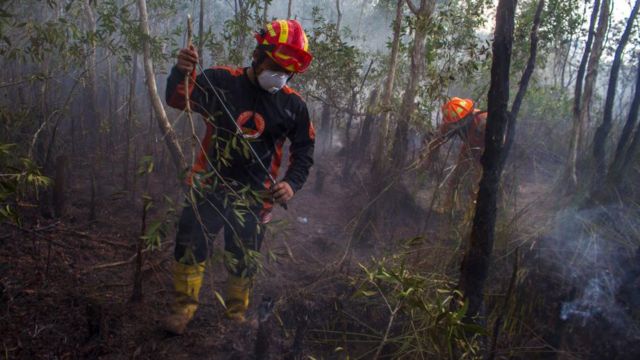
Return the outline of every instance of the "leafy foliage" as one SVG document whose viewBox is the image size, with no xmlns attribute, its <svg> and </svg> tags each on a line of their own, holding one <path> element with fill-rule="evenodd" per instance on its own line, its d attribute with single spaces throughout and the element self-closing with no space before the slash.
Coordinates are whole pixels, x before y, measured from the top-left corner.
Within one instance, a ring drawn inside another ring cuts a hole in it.
<svg viewBox="0 0 640 360">
<path fill-rule="evenodd" d="M 386 258 L 372 259 L 369 265 L 360 264 L 361 272 L 353 277 L 352 283 L 356 290 L 338 322 L 343 330 L 325 330 L 324 336 L 335 334 L 334 344 L 339 344 L 340 351 L 370 359 L 377 349 L 383 350 L 383 355 L 392 358 L 413 358 L 421 355 L 427 358 L 472 359 L 480 358 L 479 336 L 486 334 L 483 328 L 465 321 L 466 304 L 460 301 L 461 295 L 457 290 L 453 290 L 453 283 L 445 276 L 436 273 L 426 274 L 408 265 L 403 255 L 394 255 Z M 358 350 L 358 343 L 367 344 L 365 348 Z M 349 332 L 344 332 L 344 322 L 348 323 Z"/>
<path fill-rule="evenodd" d="M 40 190 L 47 187 L 51 184 L 51 180 L 47 177 L 42 175 L 39 168 L 34 162 L 27 158 L 15 156 L 15 144 L 10 144 L 0 143 L 0 220 L 9 220 L 17 224 L 21 221 L 18 211 L 17 206 L 20 202 L 32 196 L 37 197 Z"/>
<path fill-rule="evenodd" d="M 397 334 L 389 339 L 389 343 L 395 345 L 394 358 L 400 358 L 419 353 L 432 355 L 437 358 L 457 358 L 461 359 L 480 358 L 478 336 L 485 334 L 485 330 L 477 325 L 465 322 L 466 305 L 459 300 L 463 296 L 456 290 L 452 290 L 452 284 L 445 278 L 429 278 L 411 269 L 399 255 L 391 258 L 376 260 L 368 267 L 361 265 L 364 275 L 357 294 L 370 299 L 382 300 L 389 312 L 398 307 L 401 320 Z"/>
</svg>

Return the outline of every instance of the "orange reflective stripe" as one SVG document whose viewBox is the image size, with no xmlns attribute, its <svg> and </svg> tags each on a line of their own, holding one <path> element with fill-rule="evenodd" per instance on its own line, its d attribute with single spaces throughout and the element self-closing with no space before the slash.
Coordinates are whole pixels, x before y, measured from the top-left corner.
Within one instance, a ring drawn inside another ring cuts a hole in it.
<svg viewBox="0 0 640 360">
<path fill-rule="evenodd" d="M 285 20 L 281 20 L 279 21 L 280 27 L 280 33 L 278 42 L 284 44 L 286 44 L 288 39 L 288 35 L 289 29 L 288 22 Z"/>
</svg>

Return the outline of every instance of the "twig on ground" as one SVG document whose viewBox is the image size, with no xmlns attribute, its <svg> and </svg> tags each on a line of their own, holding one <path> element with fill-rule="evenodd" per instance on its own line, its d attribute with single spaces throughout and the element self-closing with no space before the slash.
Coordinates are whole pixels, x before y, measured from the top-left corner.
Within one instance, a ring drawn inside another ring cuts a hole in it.
<svg viewBox="0 0 640 360">
<path fill-rule="evenodd" d="M 132 255 L 132 256 L 125 260 L 109 263 L 97 265 L 93 267 L 87 268 L 80 273 L 84 275 L 84 274 L 92 272 L 96 270 L 102 270 L 116 267 L 129 264 L 133 262 L 137 258 L 137 253 Z M 143 254 L 153 250 L 148 248 L 148 249 L 141 250 Z M 156 251 L 162 252 L 163 248 L 162 247 Z"/>
</svg>

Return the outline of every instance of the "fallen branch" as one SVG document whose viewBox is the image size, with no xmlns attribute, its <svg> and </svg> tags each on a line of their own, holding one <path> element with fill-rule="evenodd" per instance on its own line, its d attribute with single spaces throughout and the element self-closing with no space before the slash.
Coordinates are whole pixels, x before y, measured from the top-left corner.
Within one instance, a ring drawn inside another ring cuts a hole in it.
<svg viewBox="0 0 640 360">
<path fill-rule="evenodd" d="M 93 267 L 83 270 L 80 274 L 85 274 L 97 270 L 101 270 L 108 269 L 125 265 L 133 263 L 136 259 L 137 253 L 132 255 L 132 256 L 125 260 L 109 263 L 97 265 Z M 142 249 L 142 254 L 146 253 L 155 249 L 148 248 L 143 250 Z M 164 250 L 162 246 L 158 251 Z"/>
<path fill-rule="evenodd" d="M 130 244 L 121 243 L 99 238 L 95 238 L 87 233 L 79 231 L 66 229 L 60 229 L 63 234 L 70 235 L 78 237 L 95 242 L 102 243 L 115 247 L 129 249 L 133 246 Z"/>
</svg>

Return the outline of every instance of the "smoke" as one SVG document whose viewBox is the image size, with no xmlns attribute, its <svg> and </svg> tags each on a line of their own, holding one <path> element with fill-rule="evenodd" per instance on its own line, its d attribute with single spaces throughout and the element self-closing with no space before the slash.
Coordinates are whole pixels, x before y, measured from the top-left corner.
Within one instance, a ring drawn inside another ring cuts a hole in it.
<svg viewBox="0 0 640 360">
<path fill-rule="evenodd" d="M 574 208 L 560 212 L 554 220 L 551 241 L 546 241 L 541 248 L 542 256 L 557 269 L 558 273 L 573 290 L 574 297 L 561 304 L 560 318 L 565 321 L 571 321 L 585 327 L 589 322 L 606 320 L 610 326 L 614 326 L 621 330 L 632 327 L 633 322 L 630 316 L 619 300 L 618 295 L 627 278 L 632 265 L 629 261 L 638 246 L 638 235 L 640 231 L 640 220 L 638 209 L 622 206 L 611 206 L 579 210 Z"/>
<path fill-rule="evenodd" d="M 612 274 L 603 272 L 597 274 L 589 280 L 580 297 L 572 301 L 563 303 L 561 307 L 561 319 L 566 321 L 570 319 L 579 320 L 582 326 L 586 326 L 589 320 L 599 315 L 606 318 L 620 326 L 624 324 L 619 320 L 624 319 L 623 309 L 617 304 L 615 296 L 619 287 L 619 282 Z"/>
</svg>

